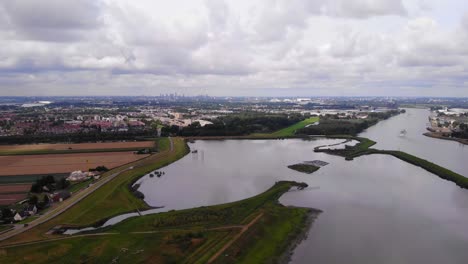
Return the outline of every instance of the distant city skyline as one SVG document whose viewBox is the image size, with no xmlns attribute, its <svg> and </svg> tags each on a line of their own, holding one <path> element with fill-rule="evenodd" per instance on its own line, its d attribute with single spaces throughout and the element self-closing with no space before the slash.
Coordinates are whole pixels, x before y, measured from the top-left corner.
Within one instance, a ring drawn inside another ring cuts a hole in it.
<svg viewBox="0 0 468 264">
<path fill-rule="evenodd" d="M 433 0 L 266 0 L 251 1 L 245 0 L 228 1 L 218 0 L 131 1 L 127 0 L 68 0 L 54 1 L 16 0 L 0 2 L 0 96 L 157 96 L 161 94 L 176 93 L 185 95 L 286 97 L 291 96 L 389 96 L 468 97 L 468 4 L 462 0 L 437 1 Z"/>
</svg>

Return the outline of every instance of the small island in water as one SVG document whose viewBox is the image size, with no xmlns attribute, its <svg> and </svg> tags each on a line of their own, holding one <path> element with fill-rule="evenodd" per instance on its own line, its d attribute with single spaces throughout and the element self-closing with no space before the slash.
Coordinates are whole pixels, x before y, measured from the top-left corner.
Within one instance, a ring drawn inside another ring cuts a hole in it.
<svg viewBox="0 0 468 264">
<path fill-rule="evenodd" d="M 290 165 L 289 164 L 288 168 L 301 172 L 305 173 L 310 174 L 316 171 L 321 167 L 327 165 L 328 165 L 328 163 L 323 161 L 317 160 L 313 160 L 315 161 L 304 161 L 306 162 Z"/>
</svg>

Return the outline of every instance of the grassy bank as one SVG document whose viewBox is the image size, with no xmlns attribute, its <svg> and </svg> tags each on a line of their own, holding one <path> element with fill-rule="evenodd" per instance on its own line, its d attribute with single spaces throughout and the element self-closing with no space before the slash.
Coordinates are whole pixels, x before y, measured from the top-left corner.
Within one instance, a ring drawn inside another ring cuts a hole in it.
<svg viewBox="0 0 468 264">
<path fill-rule="evenodd" d="M 56 262 L 75 260 L 75 262 L 108 263 L 118 257 L 118 263 L 137 263 L 146 262 L 169 263 L 205 263 L 210 259 L 215 263 L 274 263 L 297 237 L 303 232 L 311 211 L 310 209 L 284 207 L 277 202 L 278 198 L 298 183 L 282 181 L 277 183 L 267 191 L 251 198 L 227 204 L 183 210 L 144 216 L 128 219 L 112 227 L 99 231 L 105 233 L 71 237 L 64 240 L 44 242 L 36 244 L 1 248 L 0 263 L 20 263 L 31 261 L 38 263 L 49 263 L 52 258 Z M 226 245 L 230 245 L 224 251 L 220 250 Z"/>
<path fill-rule="evenodd" d="M 377 143 L 367 138 L 351 136 L 347 135 L 336 135 L 334 136 L 327 136 L 327 138 L 338 139 L 342 139 L 355 140 L 359 142 L 354 146 L 347 146 L 343 149 L 336 149 L 330 150 L 332 149 L 321 148 L 324 146 L 319 146 L 314 149 L 315 152 L 324 152 L 330 154 L 342 156 L 349 160 L 350 160 L 354 157 L 359 156 L 361 153 L 366 152 L 374 145 Z"/>
<path fill-rule="evenodd" d="M 0 242 L 1 245 L 13 243 L 46 239 L 52 237 L 44 234 L 49 230 L 58 225 L 88 226 L 97 224 L 113 216 L 132 211 L 148 209 L 149 207 L 144 201 L 135 197 L 128 187 L 132 182 L 149 172 L 165 166 L 181 158 L 188 153 L 189 149 L 185 142 L 182 138 L 173 138 L 174 148 L 172 152 L 169 150 L 170 146 L 169 139 L 161 139 L 160 146 L 160 152 L 138 161 L 109 171 L 103 174 L 101 180 L 119 171 L 124 171 L 112 180 L 104 185 L 72 207 L 60 215 L 47 222 L 7 240 Z M 68 204 L 73 198 L 73 197 L 63 203 Z M 129 167 L 133 167 L 133 169 L 125 171 Z"/>
<path fill-rule="evenodd" d="M 150 209 L 142 200 L 137 198 L 133 195 L 128 187 L 137 179 L 150 172 L 165 166 L 179 159 L 189 152 L 185 142 L 181 139 L 174 139 L 174 153 L 166 154 L 162 157 L 144 160 L 140 165 L 134 166 L 134 169 L 124 172 L 107 184 L 103 186 L 61 216 L 62 222 L 67 224 L 83 226 L 92 225 L 98 220 L 105 219 L 120 214 L 131 211 Z"/>
<path fill-rule="evenodd" d="M 357 145 L 338 150 L 324 149 L 315 148 L 314 152 L 324 152 L 330 154 L 337 155 L 345 157 L 345 159 L 350 160 L 360 156 L 374 154 L 382 154 L 391 155 L 399 159 L 419 167 L 436 175 L 443 179 L 451 181 L 463 188 L 468 188 L 468 178 L 465 177 L 448 169 L 426 160 L 407 153 L 406 152 L 390 150 L 382 150 L 371 148 L 369 148 L 375 144 L 375 142 L 366 138 L 344 136 L 340 138 L 350 138 L 360 141 Z"/>
<path fill-rule="evenodd" d="M 422 168 L 446 180 L 452 181 L 460 187 L 468 189 L 468 178 L 464 177 L 464 176 L 426 160 L 404 152 L 400 151 L 378 150 L 373 150 L 371 149 L 369 154 L 384 154 L 391 155 L 399 159 L 407 162 L 414 165 Z"/>
</svg>

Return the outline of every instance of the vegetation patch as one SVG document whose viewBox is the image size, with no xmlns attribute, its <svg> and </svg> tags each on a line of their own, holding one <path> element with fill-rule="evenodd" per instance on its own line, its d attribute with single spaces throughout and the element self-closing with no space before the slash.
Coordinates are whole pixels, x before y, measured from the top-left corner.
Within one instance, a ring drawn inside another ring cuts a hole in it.
<svg viewBox="0 0 468 264">
<path fill-rule="evenodd" d="M 155 262 L 160 263 L 206 263 L 210 260 L 214 263 L 273 263 L 278 261 L 285 252 L 291 249 L 290 245 L 307 230 L 311 214 L 317 212 L 310 209 L 286 207 L 278 203 L 278 198 L 292 187 L 305 188 L 307 184 L 285 181 L 280 181 L 262 194 L 233 203 L 168 212 L 131 218 L 113 226 L 96 231 L 101 233 L 65 237 L 61 240 L 6 247 L 2 249 L 5 253 L 0 256 L 0 263 L 21 263 L 32 260 L 36 263 L 48 263 L 52 260 L 58 263 L 70 261 L 93 263 L 108 263 L 112 262 L 129 263 Z"/>
<path fill-rule="evenodd" d="M 183 157 L 189 150 L 183 139 L 179 138 L 173 138 L 173 151 L 169 151 L 171 145 L 168 138 L 158 141 L 161 152 L 140 160 L 134 163 L 125 165 L 111 170 L 101 175 L 101 180 L 115 173 L 121 172 L 118 176 L 101 187 L 72 207 L 63 213 L 49 221 L 33 228 L 24 233 L 22 233 L 0 243 L 4 245 L 14 243 L 36 240 L 43 240 L 51 237 L 43 235 L 51 229 L 60 225 L 67 225 L 80 227 L 93 225 L 114 216 L 132 211 L 149 209 L 149 206 L 142 200 L 134 196 L 128 186 L 142 176 L 150 172 L 167 165 Z M 62 207 L 73 201 L 73 197 L 63 202 Z M 130 166 L 134 168 L 129 170 Z"/>
<path fill-rule="evenodd" d="M 319 122 L 319 117 L 311 117 L 299 122 L 295 124 L 270 134 L 270 136 L 277 137 L 287 137 L 294 136 L 298 130 L 304 128 L 309 125 Z"/>
<path fill-rule="evenodd" d="M 300 164 L 289 165 L 288 168 L 301 172 L 305 173 L 310 174 L 321 168 L 317 166 L 311 164 L 299 163 Z"/>
<path fill-rule="evenodd" d="M 368 116 L 364 119 L 352 119 L 348 117 L 341 117 L 337 115 L 326 115 L 320 118 L 320 123 L 317 125 L 309 126 L 302 128 L 297 131 L 297 134 L 316 135 L 356 135 L 371 126 L 374 125 L 381 120 L 384 120 L 389 118 L 400 113 L 398 109 L 385 112 L 371 112 L 367 114 Z"/>
</svg>

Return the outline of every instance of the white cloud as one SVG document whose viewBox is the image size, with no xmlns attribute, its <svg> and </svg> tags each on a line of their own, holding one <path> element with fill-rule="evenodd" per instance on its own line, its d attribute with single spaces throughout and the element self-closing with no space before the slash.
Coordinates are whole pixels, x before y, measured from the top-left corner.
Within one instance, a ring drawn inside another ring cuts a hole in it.
<svg viewBox="0 0 468 264">
<path fill-rule="evenodd" d="M 433 5 L 416 0 L 401 1 L 379 0 L 291 0 L 227 1 L 215 0 L 133 1 L 117 0 L 33 1 L 19 0 L 0 3 L 0 95 L 29 94 L 158 94 L 172 88 L 187 94 L 208 93 L 219 95 L 268 95 L 294 93 L 305 95 L 405 94 L 416 91 L 436 93 L 443 86 L 445 95 L 468 96 L 466 69 L 468 65 L 468 15 L 462 16 L 456 27 L 448 28 L 444 17 L 435 12 L 436 8 L 424 8 L 424 14 L 411 10 Z M 452 12 L 464 12 L 453 8 Z"/>
</svg>

